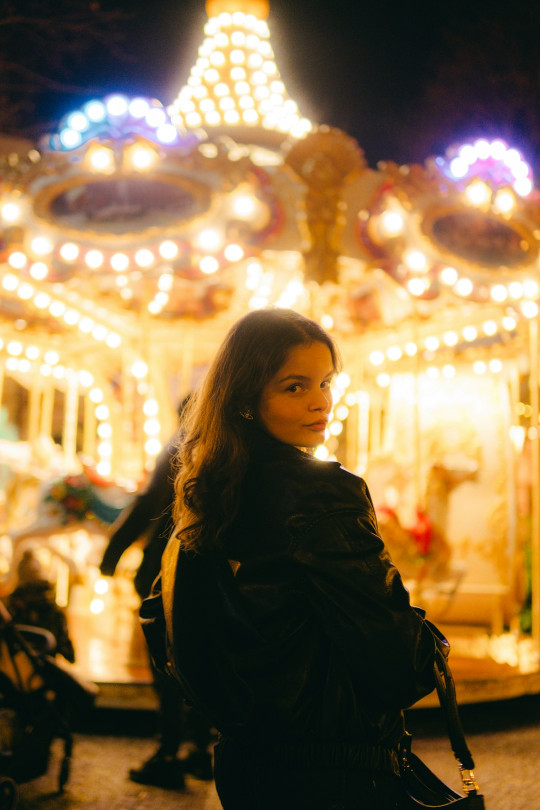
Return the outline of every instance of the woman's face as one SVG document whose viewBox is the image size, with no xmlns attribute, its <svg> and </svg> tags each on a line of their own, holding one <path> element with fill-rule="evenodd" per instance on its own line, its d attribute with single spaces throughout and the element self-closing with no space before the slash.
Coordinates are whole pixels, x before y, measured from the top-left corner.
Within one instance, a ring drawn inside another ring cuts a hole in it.
<svg viewBox="0 0 540 810">
<path fill-rule="evenodd" d="M 259 406 L 259 417 L 265 429 L 273 436 L 281 442 L 298 447 L 308 448 L 315 447 L 323 443 L 325 436 L 325 430 L 332 405 L 332 397 L 330 386 L 334 371 L 332 356 L 328 347 L 322 342 L 314 342 L 310 344 L 296 346 L 290 351 L 284 364 L 263 389 Z"/>
</svg>

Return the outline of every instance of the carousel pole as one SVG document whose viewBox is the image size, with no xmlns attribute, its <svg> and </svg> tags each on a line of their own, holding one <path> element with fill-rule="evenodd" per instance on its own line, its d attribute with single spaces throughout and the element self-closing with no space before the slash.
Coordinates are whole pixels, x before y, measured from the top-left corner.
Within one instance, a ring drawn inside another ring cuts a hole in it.
<svg viewBox="0 0 540 810">
<path fill-rule="evenodd" d="M 540 659 L 540 462 L 539 431 L 539 343 L 538 316 L 529 320 L 529 354 L 530 358 L 529 381 L 529 390 L 531 410 L 531 429 L 529 433 L 531 445 L 531 465 L 532 469 L 531 482 L 531 567 L 532 635 L 536 654 Z"/>
</svg>

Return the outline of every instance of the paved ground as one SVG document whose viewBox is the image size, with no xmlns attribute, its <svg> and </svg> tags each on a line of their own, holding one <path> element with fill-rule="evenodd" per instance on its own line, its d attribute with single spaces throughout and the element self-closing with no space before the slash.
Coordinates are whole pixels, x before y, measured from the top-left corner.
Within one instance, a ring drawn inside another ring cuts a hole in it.
<svg viewBox="0 0 540 810">
<path fill-rule="evenodd" d="M 127 770 L 153 752 L 154 716 L 149 712 L 94 710 L 92 716 L 76 733 L 76 744 L 70 778 L 63 796 L 56 794 L 57 757 L 53 757 L 47 774 L 20 786 L 19 810 L 189 810 L 221 810 L 213 784 L 189 779 L 186 791 L 182 793 L 138 786 L 127 780 Z M 485 796 L 487 810 L 540 810 L 540 696 L 531 696 L 497 703 L 470 705 L 462 708 L 462 719 L 477 767 L 477 776 Z M 408 725 L 415 738 L 413 749 L 428 762 L 441 777 L 459 789 L 459 780 L 453 757 L 437 710 L 424 709 L 408 712 Z"/>
</svg>

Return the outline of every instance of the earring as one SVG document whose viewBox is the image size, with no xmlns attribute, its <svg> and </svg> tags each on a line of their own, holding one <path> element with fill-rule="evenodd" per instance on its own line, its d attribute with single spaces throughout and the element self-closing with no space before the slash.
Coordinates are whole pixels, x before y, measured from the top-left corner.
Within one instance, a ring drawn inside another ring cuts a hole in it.
<svg viewBox="0 0 540 810">
<path fill-rule="evenodd" d="M 250 408 L 247 407 L 242 410 L 239 411 L 240 416 L 245 419 L 248 420 L 253 420 L 254 418 L 253 414 Z"/>
</svg>

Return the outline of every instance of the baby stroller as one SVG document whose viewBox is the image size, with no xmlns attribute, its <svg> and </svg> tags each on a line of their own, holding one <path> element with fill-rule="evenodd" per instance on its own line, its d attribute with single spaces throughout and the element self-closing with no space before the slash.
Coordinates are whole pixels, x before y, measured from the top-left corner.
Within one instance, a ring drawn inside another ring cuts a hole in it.
<svg viewBox="0 0 540 810">
<path fill-rule="evenodd" d="M 58 789 L 61 793 L 69 777 L 73 741 L 70 726 L 70 716 L 74 707 L 79 711 L 82 706 L 91 707 L 98 690 L 94 685 L 83 682 L 57 663 L 53 656 L 56 645 L 55 637 L 48 630 L 16 624 L 4 605 L 0 601 L 0 810 L 12 810 L 16 807 L 18 794 L 17 783 L 29 781 L 46 773 L 49 765 L 51 745 L 56 738 L 62 740 L 63 750 L 58 777 Z"/>
</svg>

